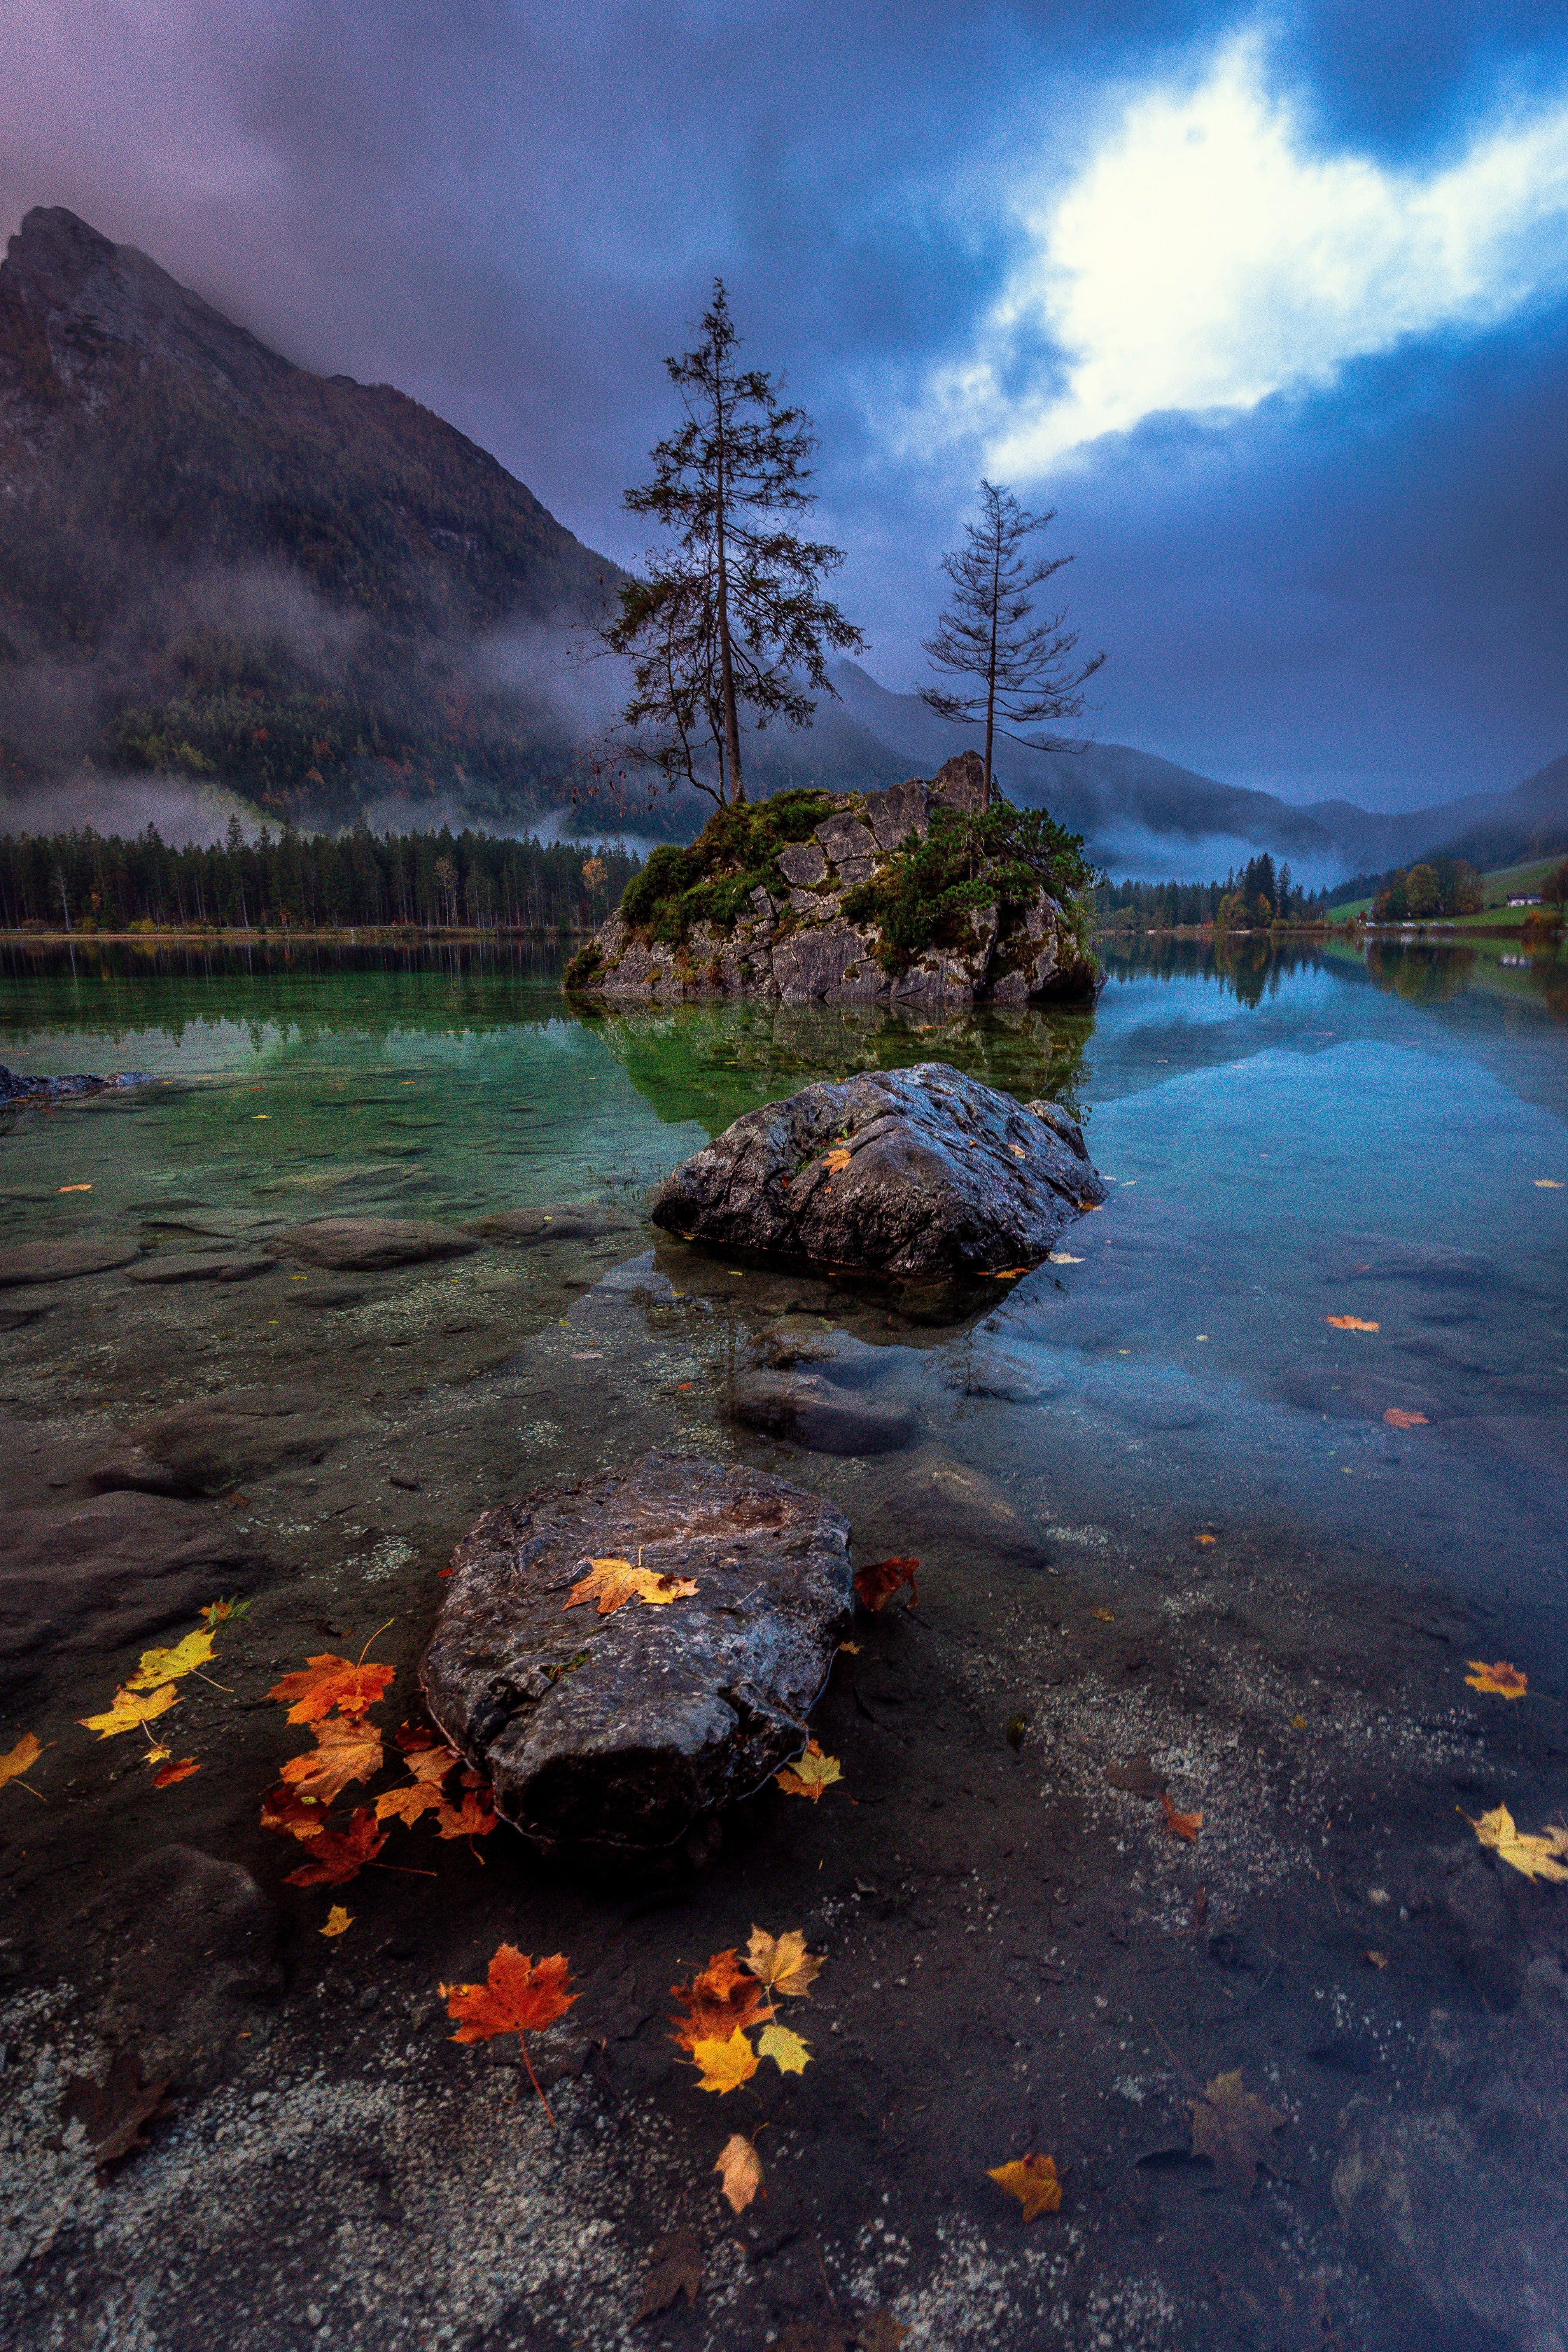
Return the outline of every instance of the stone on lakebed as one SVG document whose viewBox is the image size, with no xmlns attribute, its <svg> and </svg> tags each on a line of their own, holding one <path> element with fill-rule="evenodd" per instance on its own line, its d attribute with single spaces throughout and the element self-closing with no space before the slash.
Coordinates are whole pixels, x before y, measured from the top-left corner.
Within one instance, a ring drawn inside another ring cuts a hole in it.
<svg viewBox="0 0 1568 2352">
<path fill-rule="evenodd" d="M 498 1811 L 542 1849 L 628 1856 L 674 1848 L 710 1809 L 753 1793 L 807 1742 L 806 1715 L 824 1686 L 853 1607 L 848 1522 L 836 1507 L 801 1487 L 745 1469 L 655 1452 L 626 1469 L 571 1486 L 536 1490 L 485 1514 L 457 1549 L 452 1581 L 418 1675 L 434 1721 L 492 1782 Z M 697 1592 L 658 1605 L 634 1599 L 601 1616 L 592 1600 L 568 1606 L 572 1588 L 601 1559 L 625 1559 L 663 1576 L 696 1580 Z"/>
<path fill-rule="evenodd" d="M 788 1098 L 746 1114 L 667 1178 L 651 1205 L 653 1223 L 683 1237 L 802 1263 L 903 1279 L 974 1276 L 1039 1263 L 1076 1216 L 1105 1200 L 1107 1188 L 1089 1160 L 1079 1128 L 1058 1105 L 1039 1100 L 1024 1105 L 940 1062 L 811 1084 Z"/>
<path fill-rule="evenodd" d="M 472 1255 L 480 1244 L 468 1234 L 436 1223 L 385 1217 L 316 1218 L 270 1235 L 264 1246 L 271 1254 L 329 1268 L 370 1272 Z"/>
</svg>

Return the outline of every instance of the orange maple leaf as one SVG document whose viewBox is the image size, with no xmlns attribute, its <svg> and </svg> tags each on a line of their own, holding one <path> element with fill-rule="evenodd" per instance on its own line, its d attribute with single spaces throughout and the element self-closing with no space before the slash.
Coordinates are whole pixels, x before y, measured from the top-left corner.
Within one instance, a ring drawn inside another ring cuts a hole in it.
<svg viewBox="0 0 1568 2352">
<path fill-rule="evenodd" d="M 196 1759 L 187 1758 L 164 1764 L 153 1777 L 153 1785 L 155 1789 L 161 1789 L 176 1784 L 201 1769 Z"/>
<path fill-rule="evenodd" d="M 323 1830 L 309 1841 L 309 1861 L 286 1877 L 286 1883 L 303 1886 L 347 1884 L 379 1853 L 385 1841 L 385 1832 L 378 1830 L 374 1814 L 367 1805 L 355 1810 L 344 1832 Z"/>
<path fill-rule="evenodd" d="M 1062 2199 L 1062 2187 L 1053 2158 L 1032 2153 L 989 2170 L 989 2177 L 1021 2201 L 1023 2221 L 1031 2221 L 1042 2213 L 1058 2211 Z"/>
<path fill-rule="evenodd" d="M 346 1716 L 358 1715 L 380 1699 L 396 1672 L 392 1665 L 352 1662 L 328 1653 L 308 1657 L 306 1668 L 287 1675 L 266 1694 L 268 1697 L 289 1706 L 289 1721 L 295 1724 L 323 1719 L 336 1708 Z"/>
<path fill-rule="evenodd" d="M 677 2029 L 671 2038 L 683 2049 L 691 2052 L 699 2040 L 727 2042 L 733 2032 L 747 2031 L 763 2014 L 773 2015 L 771 2005 L 764 2009 L 765 1992 L 762 1982 L 742 1967 L 734 1948 L 711 1955 L 709 1963 L 688 1985 L 675 1984 L 670 1989 L 672 1996 L 687 2010 L 686 2017 L 670 2020 Z"/>
<path fill-rule="evenodd" d="M 459 1752 L 425 1727 L 405 1725 L 395 1734 L 395 1744 L 402 1752 L 408 1770 L 419 1781 L 438 1781 L 444 1780 L 449 1771 L 460 1759 Z"/>
<path fill-rule="evenodd" d="M 775 1784 L 785 1792 L 806 1798 L 815 1802 L 819 1801 L 826 1788 L 843 1780 L 839 1759 L 825 1754 L 814 1737 L 808 1742 L 805 1751 L 792 1763 L 774 1774 Z"/>
<path fill-rule="evenodd" d="M 279 1834 L 308 1841 L 317 1838 L 325 1828 L 325 1810 L 317 1804 L 302 1800 L 296 1790 L 286 1783 L 280 1783 L 266 1794 L 262 1801 L 259 1826 Z"/>
<path fill-rule="evenodd" d="M 634 1598 L 649 1606 L 666 1605 L 696 1593 L 699 1589 L 697 1580 L 658 1573 L 616 1557 L 590 1559 L 590 1572 L 572 1587 L 563 1607 L 568 1609 L 595 1599 L 599 1616 L 613 1614 Z"/>
<path fill-rule="evenodd" d="M 369 1781 L 384 1762 L 381 1730 L 359 1715 L 322 1722 L 316 1732 L 316 1748 L 289 1760 L 281 1768 L 282 1781 L 296 1787 L 300 1796 L 310 1798 L 329 1808 L 351 1781 Z"/>
<path fill-rule="evenodd" d="M 1383 1416 L 1384 1423 L 1397 1429 L 1406 1430 L 1420 1426 L 1429 1425 L 1428 1417 L 1419 1412 L 1394 1407 L 1384 1410 Z"/>
<path fill-rule="evenodd" d="M 562 2016 L 579 1996 L 566 1992 L 570 1965 L 563 1953 L 542 1958 L 536 1965 L 511 1945 L 503 1943 L 489 1961 L 486 1983 L 439 1986 L 450 2017 L 460 2028 L 451 2039 L 460 2044 L 487 2041 L 510 2032 L 517 2032 L 523 2062 L 547 2115 L 555 2120 L 534 2074 L 526 2039 L 528 2033 L 544 2029 Z"/>
<path fill-rule="evenodd" d="M 873 1613 L 879 1612 L 900 1587 L 907 1581 L 910 1588 L 909 1608 L 916 1607 L 918 1600 L 916 1572 L 921 1563 L 917 1558 L 890 1557 L 887 1559 L 864 1565 L 854 1576 L 854 1589 L 862 1604 Z"/>
<path fill-rule="evenodd" d="M 1160 1795 L 1168 1830 L 1178 1838 L 1194 1843 L 1203 1823 L 1202 1811 L 1188 1814 L 1180 1813 L 1173 1804 L 1167 1793 L 1162 1789 Z"/>
<path fill-rule="evenodd" d="M 1510 1700 L 1518 1700 L 1527 1694 L 1528 1676 L 1510 1662 L 1500 1661 L 1491 1664 L 1477 1660 L 1466 1661 L 1471 1670 L 1465 1678 L 1466 1684 L 1479 1692 L 1499 1696 Z"/>
<path fill-rule="evenodd" d="M 824 1157 L 822 1164 L 830 1178 L 849 1165 L 852 1155 L 848 1148 L 839 1147 L 828 1151 Z"/>
<path fill-rule="evenodd" d="M 398 1819 L 409 1827 L 427 1811 L 444 1810 L 444 1801 L 439 1784 L 417 1780 L 381 1793 L 374 1801 L 377 1820 Z"/>
<path fill-rule="evenodd" d="M 458 1808 L 442 1803 L 437 1813 L 437 1832 L 441 1840 L 487 1835 L 496 1827 L 498 1819 L 489 1788 L 467 1791 Z"/>
<path fill-rule="evenodd" d="M 1337 1328 L 1365 1333 L 1375 1333 L 1380 1331 L 1380 1324 L 1375 1321 L 1368 1321 L 1351 1315 L 1327 1316 L 1324 1322 Z"/>
</svg>

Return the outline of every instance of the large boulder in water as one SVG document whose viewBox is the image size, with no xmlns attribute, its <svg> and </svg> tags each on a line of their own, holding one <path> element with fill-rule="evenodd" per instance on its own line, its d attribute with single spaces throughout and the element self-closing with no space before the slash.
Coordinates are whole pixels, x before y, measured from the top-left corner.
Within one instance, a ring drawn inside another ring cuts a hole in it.
<svg viewBox="0 0 1568 2352">
<path fill-rule="evenodd" d="M 453 1580 L 418 1675 L 434 1721 L 492 1782 L 498 1811 L 542 1847 L 628 1854 L 674 1846 L 709 1809 L 752 1793 L 806 1744 L 806 1714 L 823 1688 L 853 1607 L 847 1520 L 822 1498 L 772 1476 L 694 1458 L 651 1454 L 628 1469 L 575 1486 L 536 1491 L 485 1514 L 456 1550 Z M 574 1603 L 572 1590 L 609 1559 L 697 1587 L 670 1600 L 629 1598 L 602 1615 L 593 1596 Z"/>
<path fill-rule="evenodd" d="M 1021 1104 L 941 1063 L 811 1084 L 786 1100 L 747 1113 L 667 1178 L 651 1205 L 653 1222 L 686 1238 L 840 1270 L 909 1278 L 949 1278 L 1033 1265 L 1046 1258 L 1074 1217 L 1104 1200 L 1107 1187 L 1090 1163 L 1077 1123 L 1053 1103 Z"/>
</svg>

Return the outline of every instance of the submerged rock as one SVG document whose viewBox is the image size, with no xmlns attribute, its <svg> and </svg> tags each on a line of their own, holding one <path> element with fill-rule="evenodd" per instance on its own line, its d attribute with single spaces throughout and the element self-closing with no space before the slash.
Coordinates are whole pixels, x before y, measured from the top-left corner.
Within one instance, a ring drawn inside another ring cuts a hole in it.
<svg viewBox="0 0 1568 2352">
<path fill-rule="evenodd" d="M 471 1221 L 468 1230 L 482 1238 L 519 1245 L 591 1240 L 632 1230 L 635 1220 L 622 1213 L 593 1204 L 562 1203 L 550 1209 L 519 1208 L 494 1213 Z"/>
<path fill-rule="evenodd" d="M 235 1251 L 208 1251 L 203 1252 L 157 1254 L 132 1268 L 128 1278 L 137 1284 L 157 1286 L 174 1286 L 194 1282 L 234 1283 L 276 1270 L 276 1259 L 253 1253 Z"/>
<path fill-rule="evenodd" d="M 88 1483 L 100 1491 L 136 1490 L 153 1495 L 185 1496 L 217 1495 L 245 1480 L 297 1462 L 318 1463 L 341 1437 L 369 1433 L 376 1425 L 364 1415 L 343 1416 L 324 1408 L 321 1399 L 307 1390 L 287 1387 L 236 1391 L 180 1405 L 129 1429 L 89 1471 Z"/>
<path fill-rule="evenodd" d="M 273 1907 L 252 1875 L 240 1865 L 177 1843 L 161 1846 L 120 1874 L 89 1906 L 78 1924 L 78 1937 L 102 1950 L 110 1964 L 106 1995 L 96 2022 L 115 2044 L 137 2050 L 148 2073 L 170 2072 L 185 2090 L 206 2085 L 220 2076 L 236 2040 L 256 2025 L 258 2006 L 276 1999 L 283 1988 L 276 1956 L 278 1921 Z"/>
<path fill-rule="evenodd" d="M 265 1245 L 270 1254 L 335 1269 L 371 1272 L 470 1255 L 479 1247 L 479 1242 L 467 1234 L 436 1223 L 385 1217 L 318 1218 L 284 1230 L 269 1238 Z"/>
<path fill-rule="evenodd" d="M 909 1404 L 879 1401 L 838 1385 L 818 1372 L 781 1369 L 753 1370 L 736 1379 L 730 1403 L 731 1416 L 746 1427 L 795 1442 L 812 1451 L 847 1456 L 870 1455 L 896 1450 L 911 1444 L 918 1431 L 917 1417 Z"/>
<path fill-rule="evenodd" d="M 35 1076 L 18 1073 L 0 1066 L 0 1104 L 21 1103 L 37 1099 L 58 1099 L 111 1091 L 121 1091 L 153 1083 L 152 1073 L 122 1072 L 101 1076 L 85 1074 Z"/>
<path fill-rule="evenodd" d="M 1079 1212 L 1104 1200 L 1107 1188 L 1089 1162 L 1078 1125 L 1053 1103 L 1023 1105 L 941 1063 L 812 1084 L 789 1098 L 745 1115 L 668 1177 L 650 1207 L 654 1223 L 684 1237 L 842 1270 L 906 1278 L 970 1275 L 1039 1263 Z"/>
<path fill-rule="evenodd" d="M 131 1264 L 141 1255 L 141 1244 L 133 1238 L 110 1236 L 97 1240 L 62 1241 L 35 1241 L 0 1249 L 0 1289 L 76 1279 Z"/>
<path fill-rule="evenodd" d="M 710 1809 L 752 1793 L 805 1746 L 807 1713 L 824 1685 L 853 1605 L 847 1520 L 829 1503 L 777 1478 L 696 1458 L 650 1454 L 630 1468 L 575 1486 L 539 1490 L 486 1514 L 456 1550 L 452 1582 L 418 1675 L 433 1719 L 493 1784 L 498 1811 L 544 1849 L 580 1847 L 630 1853 L 672 1847 Z M 606 1558 L 634 1562 L 663 1577 L 695 1580 L 697 1591 L 656 1606 L 634 1599 L 601 1616 L 593 1602 L 568 1605 L 572 1588 Z"/>
</svg>

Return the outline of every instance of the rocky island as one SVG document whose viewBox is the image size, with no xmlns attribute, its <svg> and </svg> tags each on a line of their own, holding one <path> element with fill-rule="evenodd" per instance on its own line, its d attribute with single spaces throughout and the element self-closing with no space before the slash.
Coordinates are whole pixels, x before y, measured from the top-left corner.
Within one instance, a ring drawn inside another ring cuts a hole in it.
<svg viewBox="0 0 1568 2352">
<path fill-rule="evenodd" d="M 692 845 L 658 848 L 592 941 L 574 958 L 563 978 L 568 992 L 647 1002 L 710 996 L 753 996 L 794 1002 L 995 1004 L 1092 1000 L 1106 977 L 1092 950 L 1079 890 L 1090 877 L 1080 841 L 1041 811 L 1018 809 L 994 797 L 984 807 L 984 763 L 973 751 L 951 760 L 931 782 L 917 779 L 868 794 L 802 790 L 721 808 Z"/>
</svg>

